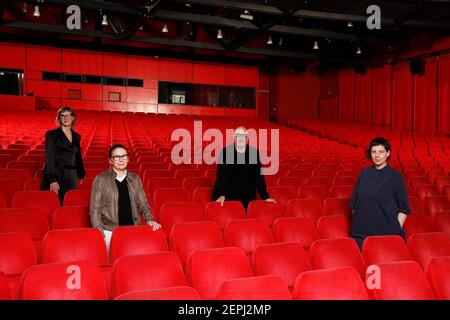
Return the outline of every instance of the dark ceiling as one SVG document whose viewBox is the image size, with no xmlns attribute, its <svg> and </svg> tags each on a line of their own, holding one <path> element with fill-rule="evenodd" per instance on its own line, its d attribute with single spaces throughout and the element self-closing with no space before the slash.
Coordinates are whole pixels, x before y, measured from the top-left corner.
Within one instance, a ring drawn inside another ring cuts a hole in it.
<svg viewBox="0 0 450 320">
<path fill-rule="evenodd" d="M 0 40 L 110 51 L 166 57 L 260 65 L 275 65 L 287 63 L 302 64 L 314 60 L 330 65 L 354 64 L 362 62 L 391 61 L 397 59 L 405 48 L 411 45 L 411 40 L 416 39 L 415 45 L 428 47 L 433 40 L 450 34 L 450 0 L 306 0 L 292 1 L 270 0 L 245 0 L 241 1 L 221 0 L 35 0 L 22 1 L 3 0 L 0 4 Z M 81 8 L 81 30 L 70 30 L 66 27 L 67 7 L 74 4 Z M 365 24 L 370 15 L 366 11 L 369 5 L 378 5 L 381 10 L 381 30 L 369 30 Z M 34 17 L 35 6 L 39 6 L 40 17 Z M 103 15 L 106 15 L 108 25 L 102 25 Z M 223 35 L 223 39 L 216 39 L 219 29 Z M 161 32 L 165 24 L 168 32 Z M 313 49 L 315 40 L 319 48 Z M 273 43 L 268 43 L 269 36 Z M 361 53 L 356 53 L 359 46 Z"/>
</svg>

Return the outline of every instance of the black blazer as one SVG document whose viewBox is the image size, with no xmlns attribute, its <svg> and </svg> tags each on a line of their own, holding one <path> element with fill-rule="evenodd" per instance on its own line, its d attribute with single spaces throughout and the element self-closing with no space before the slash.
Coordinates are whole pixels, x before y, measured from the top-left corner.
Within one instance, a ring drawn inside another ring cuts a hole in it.
<svg viewBox="0 0 450 320">
<path fill-rule="evenodd" d="M 47 189 L 51 183 L 56 182 L 61 183 L 64 178 L 64 169 L 76 169 L 78 178 L 84 179 L 85 175 L 85 171 L 81 153 L 80 141 L 81 137 L 79 134 L 72 130 L 72 143 L 68 140 L 61 127 L 56 129 L 47 131 L 45 137 L 45 143 L 46 157 L 44 171 L 44 179 L 42 188 Z"/>
</svg>

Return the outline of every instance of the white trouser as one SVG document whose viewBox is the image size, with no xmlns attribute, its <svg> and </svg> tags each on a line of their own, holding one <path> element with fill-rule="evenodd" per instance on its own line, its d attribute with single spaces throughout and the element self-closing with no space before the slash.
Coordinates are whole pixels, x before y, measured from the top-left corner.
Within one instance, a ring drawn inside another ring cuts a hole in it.
<svg viewBox="0 0 450 320">
<path fill-rule="evenodd" d="M 108 253 L 108 257 L 109 255 L 109 251 L 110 253 L 109 247 L 110 249 L 110 244 L 112 233 L 112 231 L 104 230 L 103 229 L 104 233 L 105 237 L 104 237 L 107 251 Z"/>
</svg>

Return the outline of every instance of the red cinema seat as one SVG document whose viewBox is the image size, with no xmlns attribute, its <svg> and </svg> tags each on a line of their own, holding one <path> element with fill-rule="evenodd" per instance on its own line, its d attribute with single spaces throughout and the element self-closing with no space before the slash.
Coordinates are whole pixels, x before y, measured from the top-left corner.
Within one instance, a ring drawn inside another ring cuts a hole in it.
<svg viewBox="0 0 450 320">
<path fill-rule="evenodd" d="M 330 188 L 329 195 L 330 198 L 334 198 L 349 199 L 351 198 L 353 192 L 354 186 L 350 185 L 341 185 L 339 186 L 333 186 Z"/>
<path fill-rule="evenodd" d="M 22 190 L 21 182 L 19 180 L 7 179 L 0 179 L 0 193 L 4 199 L 8 207 L 12 206 L 11 205 L 11 200 L 14 194 Z"/>
<path fill-rule="evenodd" d="M 22 188 L 26 181 L 32 178 L 31 174 L 28 170 L 24 169 L 0 169 L 0 176 L 2 180 L 15 180 L 19 182 L 20 188 Z"/>
<path fill-rule="evenodd" d="M 249 256 L 259 245 L 273 242 L 272 232 L 266 222 L 262 219 L 244 219 L 242 220 L 233 220 L 225 227 L 224 234 L 225 244 L 228 246 L 234 246 L 242 248 Z"/>
<path fill-rule="evenodd" d="M 448 236 L 444 233 L 440 232 L 433 232 L 429 233 L 415 234 L 408 238 L 408 247 L 414 258 L 421 266 L 423 270 L 426 270 L 428 263 L 434 258 L 445 256 L 450 256 L 450 240 Z"/>
<path fill-rule="evenodd" d="M 248 218 L 259 218 L 264 219 L 269 226 L 271 226 L 275 220 L 285 215 L 284 209 L 281 203 L 271 203 L 264 200 L 254 200 L 249 203 L 247 210 Z"/>
<path fill-rule="evenodd" d="M 69 229 L 88 228 L 92 228 L 91 224 L 88 206 L 72 206 L 70 207 L 63 207 L 56 209 L 53 215 L 52 224 L 52 229 Z"/>
<path fill-rule="evenodd" d="M 306 185 L 309 186 L 322 186 L 326 188 L 328 195 L 329 186 L 330 188 L 333 178 L 321 177 L 310 177 L 307 182 Z"/>
<path fill-rule="evenodd" d="M 0 300 L 12 300 L 13 298 L 11 293 L 8 279 L 4 273 L 0 271 Z"/>
<path fill-rule="evenodd" d="M 13 161 L 17 158 L 10 154 L 0 154 L 0 168 L 5 168 L 8 162 Z M 1 147 L 0 150 L 2 150 Z"/>
<path fill-rule="evenodd" d="M 288 202 L 287 207 L 287 214 L 288 216 L 304 218 L 310 218 L 316 223 L 319 218 L 323 215 L 322 202 L 318 199 L 293 199 Z"/>
<path fill-rule="evenodd" d="M 11 207 L 14 208 L 33 208 L 31 207 L 39 208 L 45 213 L 49 221 L 50 226 L 52 222 L 52 217 L 56 209 L 60 207 L 60 203 L 57 194 L 51 191 L 21 191 L 15 193 L 11 201 Z"/>
<path fill-rule="evenodd" d="M 440 194 L 436 186 L 431 184 L 429 185 L 421 185 L 417 187 L 417 195 L 422 204 L 425 204 L 425 198 L 427 197 L 436 196 L 440 196 Z"/>
<path fill-rule="evenodd" d="M 34 161 L 11 161 L 7 163 L 6 169 L 24 169 L 29 171 L 30 175 L 32 175 L 33 176 L 35 172 L 39 167 L 39 166 L 38 162 Z"/>
<path fill-rule="evenodd" d="M 216 169 L 206 169 L 204 173 L 204 177 L 208 179 L 211 183 L 215 183 L 216 179 L 217 171 Z"/>
<path fill-rule="evenodd" d="M 7 275 L 20 274 L 24 272 L 27 268 L 36 264 L 37 262 L 36 255 L 32 240 L 28 234 L 20 232 L 14 232 L 12 233 L 0 233 L 0 271 Z"/>
<path fill-rule="evenodd" d="M 90 178 L 85 178 L 82 183 L 79 183 L 78 188 L 80 190 L 92 190 L 92 184 L 94 179 Z"/>
<path fill-rule="evenodd" d="M 361 278 L 365 278 L 366 270 L 366 265 L 357 245 L 353 239 L 349 238 L 343 238 L 339 239 L 323 239 L 315 241 L 310 248 L 309 253 L 310 262 L 313 269 L 328 269 L 346 267 L 354 268 L 360 274 Z"/>
<path fill-rule="evenodd" d="M 296 194 L 295 190 L 291 187 L 285 186 L 280 186 L 278 187 L 268 187 L 267 190 L 270 197 L 274 199 L 283 206 L 286 207 L 287 204 L 289 200 L 294 199 L 296 198 Z"/>
<path fill-rule="evenodd" d="M 165 288 L 179 286 L 185 286 L 186 282 L 182 267 L 178 258 L 174 252 L 158 252 L 156 253 L 141 255 L 134 255 L 122 256 L 116 260 L 113 267 L 112 282 L 112 296 L 116 297 L 124 293 Z"/>
<path fill-rule="evenodd" d="M 323 186 L 311 185 L 306 185 L 308 186 L 303 186 L 298 189 L 297 198 L 302 199 L 317 199 L 322 203 L 328 196 L 328 188 L 327 188 Z"/>
<path fill-rule="evenodd" d="M 219 202 L 210 202 L 206 204 L 205 211 L 206 215 L 206 219 L 217 223 L 222 231 L 228 223 L 232 220 L 239 219 L 246 219 L 246 212 L 241 202 L 237 201 L 225 201 L 222 207 Z"/>
<path fill-rule="evenodd" d="M 294 177 L 290 176 L 288 177 L 281 177 L 277 178 L 277 185 L 281 187 L 290 187 L 294 189 L 292 190 L 297 190 L 298 188 L 304 184 L 305 181 L 306 180 L 300 177 Z"/>
<path fill-rule="evenodd" d="M 334 186 L 352 186 L 352 189 L 356 183 L 357 179 L 355 176 L 336 176 L 334 179 Z"/>
<path fill-rule="evenodd" d="M 212 186 L 211 182 L 207 179 L 202 177 L 188 177 L 183 180 L 183 187 L 188 190 L 192 195 L 196 188 L 207 188 Z"/>
<path fill-rule="evenodd" d="M 3 209 L 8 207 L 8 204 L 5 199 L 2 193 L 0 193 L 0 209 Z"/>
<path fill-rule="evenodd" d="M 426 272 L 428 282 L 432 288 L 436 298 L 442 300 L 450 300 L 450 280 L 449 276 L 450 272 L 450 256 L 432 259 L 429 263 Z"/>
<path fill-rule="evenodd" d="M 38 253 L 39 255 L 41 242 L 46 233 L 49 231 L 49 224 L 47 218 L 40 208 L 12 208 L 10 209 L 0 209 L 0 233 L 7 232 L 25 232 L 30 236 L 34 243 L 37 255 Z"/>
<path fill-rule="evenodd" d="M 180 188 L 160 188 L 162 189 L 157 189 L 153 195 L 153 212 L 155 217 L 159 217 L 159 212 L 162 205 L 166 203 L 181 202 L 191 202 L 191 197 L 187 190 Z"/>
<path fill-rule="evenodd" d="M 420 266 L 415 261 L 399 261 L 393 262 L 380 263 L 375 266 L 379 268 L 380 279 L 379 288 L 375 288 L 370 290 L 371 297 L 376 300 L 431 300 L 435 299 L 434 295 Z"/>
<path fill-rule="evenodd" d="M 324 216 L 319 219 L 317 225 L 318 232 L 320 238 L 325 239 L 336 239 L 345 238 L 350 236 L 351 221 L 351 217 L 347 216 L 339 215 L 334 215 L 330 216 Z"/>
<path fill-rule="evenodd" d="M 328 216 L 333 215 L 346 215 L 350 216 L 352 212 L 351 208 L 349 206 L 350 199 L 336 198 L 329 198 L 324 201 L 323 205 L 323 209 L 324 215 Z"/>
<path fill-rule="evenodd" d="M 65 194 L 64 201 L 64 206 L 90 206 L 90 202 L 91 190 L 70 190 Z"/>
<path fill-rule="evenodd" d="M 308 271 L 302 273 L 297 277 L 293 293 L 293 298 L 297 300 L 369 300 L 365 287 L 358 272 L 352 268 L 347 267 L 345 268 L 329 269 Z"/>
<path fill-rule="evenodd" d="M 276 275 L 282 278 L 285 284 L 292 290 L 294 286 L 296 277 L 301 273 L 310 270 L 311 268 L 307 255 L 302 245 L 298 243 L 288 242 L 284 242 L 280 243 L 277 243 L 261 245 L 254 251 L 252 258 L 252 263 L 255 274 L 259 276 L 266 275 Z"/>
<path fill-rule="evenodd" d="M 424 210 L 422 205 L 420 202 L 419 198 L 414 196 L 410 196 L 408 197 L 410 208 L 412 213 L 424 213 Z"/>
<path fill-rule="evenodd" d="M 443 194 L 445 187 L 450 186 L 450 176 L 438 176 L 440 177 L 436 177 L 436 181 L 435 182 L 438 188 L 439 192 Z"/>
<path fill-rule="evenodd" d="M 211 187 L 204 188 L 202 187 L 200 188 L 196 188 L 193 193 L 192 199 L 204 207 L 212 200 L 213 188 Z"/>
<path fill-rule="evenodd" d="M 276 219 L 273 228 L 274 240 L 277 242 L 295 242 L 300 244 L 307 249 L 313 242 L 319 238 L 317 230 L 311 219 L 305 218 L 287 217 Z"/>
<path fill-rule="evenodd" d="M 302 182 L 303 185 L 310 176 L 312 172 L 313 171 L 308 170 L 298 169 L 290 169 L 287 173 L 287 177 L 294 177 L 299 178 L 303 180 Z"/>
<path fill-rule="evenodd" d="M 202 299 L 216 299 L 221 285 L 225 281 L 231 279 L 253 276 L 249 261 L 245 253 L 242 249 L 234 247 L 226 247 L 222 248 L 194 250 L 188 259 L 186 275 L 189 285 L 193 287 L 199 294 Z"/>
<path fill-rule="evenodd" d="M 367 265 L 369 265 L 387 262 L 402 261 L 412 261 L 413 259 L 403 238 L 399 236 L 369 236 L 364 240 L 362 248 L 362 253 Z"/>
<path fill-rule="evenodd" d="M 189 256 L 194 250 L 199 249 L 219 248 L 224 246 L 224 243 L 220 229 L 216 223 L 208 221 L 201 222 L 181 223 L 174 225 L 170 234 L 170 245 L 172 250 L 177 253 L 178 256 L 183 267 L 185 266 Z"/>
<path fill-rule="evenodd" d="M 113 300 L 200 300 L 199 294 L 193 288 L 186 286 L 176 286 L 178 287 L 173 287 L 151 290 L 145 291 L 141 291 L 125 293 L 117 297 Z"/>
<path fill-rule="evenodd" d="M 436 231 L 433 222 L 429 216 L 425 214 L 421 213 L 411 213 L 413 214 L 409 214 L 405 222 L 404 227 L 405 234 L 407 238 L 412 235 L 418 233 L 426 233 Z"/>
<path fill-rule="evenodd" d="M 202 173 L 201 171 L 194 169 L 178 169 L 175 173 L 175 178 L 182 182 L 185 178 L 196 177 L 201 177 Z"/>
<path fill-rule="evenodd" d="M 30 179 L 26 181 L 23 188 L 23 191 L 39 191 L 42 183 L 42 179 Z"/>
<path fill-rule="evenodd" d="M 425 210 L 428 215 L 433 218 L 436 213 L 444 211 L 450 211 L 450 202 L 446 197 L 440 196 L 431 196 L 425 198 Z"/>
<path fill-rule="evenodd" d="M 446 233 L 450 238 L 450 211 L 445 211 L 447 212 L 440 212 L 436 213 L 434 219 L 435 225 L 438 230 L 443 232 Z"/>
<path fill-rule="evenodd" d="M 110 248 L 110 261 L 112 265 L 119 257 L 130 255 L 143 255 L 158 252 L 169 251 L 165 233 L 161 230 L 153 231 L 150 226 L 121 226 L 114 229 L 111 239 Z"/>
<path fill-rule="evenodd" d="M 264 276 L 232 279 L 224 281 L 220 287 L 218 295 L 218 300 L 291 300 L 292 298 L 288 288 L 280 277 L 272 275 L 268 275 Z"/>
<path fill-rule="evenodd" d="M 72 261 L 79 260 L 89 260 L 99 265 L 108 265 L 108 258 L 104 238 L 98 229 L 90 228 L 85 228 L 83 229 L 66 229 L 49 231 L 44 238 L 42 244 L 42 256 L 41 254 L 42 263 L 51 263 Z"/>
<path fill-rule="evenodd" d="M 90 261 L 71 261 L 71 262 L 37 265 L 27 269 L 23 275 L 21 286 L 21 300 L 108 300 L 108 292 L 103 275 L 99 267 L 94 263 Z"/>
<path fill-rule="evenodd" d="M 173 202 L 169 203 L 166 203 L 161 206 L 159 214 L 159 220 L 165 233 L 169 236 L 172 229 L 174 225 L 178 223 L 189 222 L 194 222 L 201 221 L 205 220 L 205 216 L 204 211 L 202 206 L 195 202 Z"/>
<path fill-rule="evenodd" d="M 144 186 L 148 187 L 148 183 L 151 178 L 162 177 L 173 177 L 168 169 L 146 169 L 142 174 L 142 180 L 144 184 Z"/>
<path fill-rule="evenodd" d="M 155 193 L 157 189 L 164 188 L 180 188 L 182 187 L 182 183 L 177 179 L 172 177 L 152 177 L 154 178 L 150 178 L 147 184 L 147 190 L 149 194 L 153 194 Z"/>
</svg>

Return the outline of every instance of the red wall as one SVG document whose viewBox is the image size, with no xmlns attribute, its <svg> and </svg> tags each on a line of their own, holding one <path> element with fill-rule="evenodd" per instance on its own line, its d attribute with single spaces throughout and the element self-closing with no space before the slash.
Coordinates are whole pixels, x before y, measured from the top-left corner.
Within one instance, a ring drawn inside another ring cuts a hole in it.
<svg viewBox="0 0 450 320">
<path fill-rule="evenodd" d="M 69 105 L 78 109 L 105 110 L 162 113 L 179 113 L 259 117 L 267 119 L 268 115 L 268 75 L 259 74 L 257 67 L 234 66 L 222 64 L 212 64 L 134 56 L 36 46 L 16 44 L 0 43 L 0 67 L 20 69 L 24 70 L 24 94 L 34 93 L 37 108 L 58 108 L 63 105 Z M 167 105 L 158 105 L 158 80 L 194 83 L 250 87 L 255 88 L 256 98 L 256 109 L 236 109 Z M 42 71 L 135 78 L 144 79 L 144 88 L 86 84 L 66 83 L 42 80 Z M 68 93 L 70 89 L 81 89 L 81 100 L 69 99 Z M 109 102 L 109 92 L 118 92 L 121 96 L 121 102 Z"/>
<path fill-rule="evenodd" d="M 274 116 L 278 122 L 283 123 L 290 119 L 296 118 L 301 119 L 318 119 L 318 101 L 320 94 L 320 78 L 316 73 L 309 71 L 298 73 L 294 73 L 286 69 L 279 69 L 271 76 L 271 107 L 276 109 L 276 113 Z"/>
<path fill-rule="evenodd" d="M 356 75 L 352 69 L 339 70 L 338 120 L 377 126 L 385 126 L 404 131 L 417 131 L 429 133 L 450 133 L 450 55 L 439 56 L 425 59 L 425 74 L 421 76 L 417 75 L 411 75 L 409 62 L 372 68 L 368 68 L 365 75 Z"/>
</svg>

